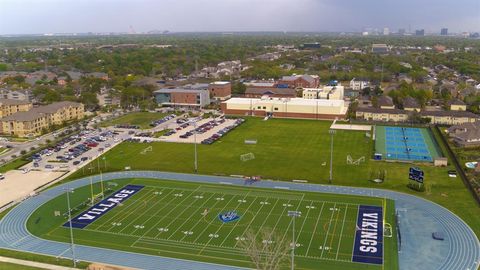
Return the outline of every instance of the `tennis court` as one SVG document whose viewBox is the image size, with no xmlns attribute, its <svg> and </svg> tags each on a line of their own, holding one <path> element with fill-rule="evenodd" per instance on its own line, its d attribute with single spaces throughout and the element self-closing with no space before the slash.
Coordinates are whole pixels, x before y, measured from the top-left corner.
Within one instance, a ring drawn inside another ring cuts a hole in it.
<svg viewBox="0 0 480 270">
<path fill-rule="evenodd" d="M 375 144 L 376 152 L 382 154 L 382 159 L 393 160 L 401 160 L 418 161 L 433 162 L 434 158 L 441 156 L 432 136 L 427 129 L 423 128 L 400 127 L 380 126 L 376 126 L 376 140 Z"/>
</svg>

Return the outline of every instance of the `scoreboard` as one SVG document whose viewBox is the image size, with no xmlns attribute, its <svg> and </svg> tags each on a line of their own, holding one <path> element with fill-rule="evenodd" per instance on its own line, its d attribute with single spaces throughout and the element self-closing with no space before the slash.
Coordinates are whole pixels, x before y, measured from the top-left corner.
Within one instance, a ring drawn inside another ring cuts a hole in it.
<svg viewBox="0 0 480 270">
<path fill-rule="evenodd" d="M 417 167 L 410 167 L 409 172 L 409 179 L 412 180 L 416 181 L 420 183 L 423 183 L 424 181 L 424 172 L 420 169 Z"/>
</svg>

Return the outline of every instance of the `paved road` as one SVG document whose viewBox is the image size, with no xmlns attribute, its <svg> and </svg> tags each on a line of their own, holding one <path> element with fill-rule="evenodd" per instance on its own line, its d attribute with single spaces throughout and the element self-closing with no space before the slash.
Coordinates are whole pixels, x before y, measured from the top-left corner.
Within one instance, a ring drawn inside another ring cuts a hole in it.
<svg viewBox="0 0 480 270">
<path fill-rule="evenodd" d="M 271 181 L 262 181 L 248 188 L 277 188 L 303 191 L 359 195 L 392 198 L 396 203 L 396 208 L 400 215 L 400 229 L 402 233 L 402 247 L 399 255 L 400 269 L 444 270 L 459 269 L 477 269 L 480 263 L 480 244 L 475 234 L 460 218 L 448 210 L 434 203 L 415 196 L 386 190 L 295 183 Z M 26 228 L 26 221 L 32 212 L 44 203 L 63 193 L 65 187 L 76 188 L 89 184 L 90 178 L 84 178 L 57 186 L 43 192 L 39 195 L 26 200 L 10 211 L 0 222 L 0 247 L 9 249 L 70 258 L 69 244 L 41 239 L 30 234 Z M 235 267 L 153 256 L 99 248 L 77 245 L 75 249 L 77 253 L 77 258 L 81 260 L 112 264 L 145 269 L 173 270 L 188 269 L 216 269 L 220 270 L 239 269 Z M 133 171 L 103 174 L 103 180 L 128 178 L 146 178 L 179 180 L 195 182 L 218 183 L 236 185 L 243 185 L 243 179 L 237 178 L 148 171 Z M 432 240 L 431 234 L 436 231 L 442 231 L 447 238 L 443 241 Z M 96 176 L 92 179 L 96 182 L 100 181 L 100 177 Z"/>
</svg>

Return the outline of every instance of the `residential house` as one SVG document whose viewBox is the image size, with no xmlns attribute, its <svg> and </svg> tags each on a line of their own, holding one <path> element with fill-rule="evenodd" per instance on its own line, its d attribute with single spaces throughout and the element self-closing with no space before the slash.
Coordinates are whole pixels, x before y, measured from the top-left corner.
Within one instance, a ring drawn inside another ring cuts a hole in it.
<svg viewBox="0 0 480 270">
<path fill-rule="evenodd" d="M 361 79 L 353 78 L 350 82 L 350 88 L 353 88 L 351 89 L 359 91 L 365 88 L 370 86 L 370 82 L 369 81 L 365 79 Z"/>
<path fill-rule="evenodd" d="M 449 136 L 458 145 L 462 147 L 471 147 L 480 146 L 480 121 L 472 123 L 466 123 L 452 126 L 447 129 Z"/>
<path fill-rule="evenodd" d="M 91 77 L 104 80 L 109 80 L 108 74 L 103 72 L 90 72 L 92 73 L 88 73 L 84 74 L 84 77 Z"/>
<path fill-rule="evenodd" d="M 404 110 L 409 111 L 415 111 L 420 112 L 421 108 L 420 104 L 419 104 L 415 98 L 408 96 L 407 97 L 403 99 L 403 106 Z"/>
<path fill-rule="evenodd" d="M 424 118 L 431 118 L 430 123 L 433 124 L 450 125 L 454 125 L 466 123 L 472 123 L 480 120 L 480 116 L 470 112 L 466 111 L 423 111 L 419 114 Z"/>
<path fill-rule="evenodd" d="M 381 109 L 395 109 L 395 106 L 391 97 L 383 95 L 378 98 L 378 107 Z"/>
<path fill-rule="evenodd" d="M 394 109 L 388 109 L 369 107 L 359 107 L 356 111 L 356 118 L 369 121 L 386 122 L 406 122 L 409 117 L 408 111 L 392 108 Z"/>
<path fill-rule="evenodd" d="M 462 101 L 458 99 L 454 99 L 449 102 L 450 110 L 455 111 L 466 111 L 467 107 L 467 105 Z"/>
</svg>

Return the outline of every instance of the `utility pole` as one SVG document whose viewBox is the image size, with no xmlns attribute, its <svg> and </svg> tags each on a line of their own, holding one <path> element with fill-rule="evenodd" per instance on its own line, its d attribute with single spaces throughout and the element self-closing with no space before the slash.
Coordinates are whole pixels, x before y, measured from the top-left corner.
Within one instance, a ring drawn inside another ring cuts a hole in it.
<svg viewBox="0 0 480 270">
<path fill-rule="evenodd" d="M 196 130 L 197 126 L 196 125 L 196 121 L 193 120 L 189 122 L 192 123 L 193 123 L 194 128 L 193 132 L 194 136 L 194 172 L 196 173 L 198 172 L 198 168 L 197 151 L 197 141 L 196 136 L 197 132 Z"/>
<path fill-rule="evenodd" d="M 329 131 L 330 136 L 331 134 L 331 138 L 330 159 L 330 170 L 329 181 L 330 185 L 332 183 L 333 175 L 333 140 L 335 132 L 335 130 L 331 129 Z"/>
<path fill-rule="evenodd" d="M 294 270 L 294 251 L 296 247 L 295 234 L 295 219 L 296 217 L 300 217 L 301 213 L 300 211 L 288 211 L 287 215 L 290 217 L 292 217 L 292 236 L 292 243 L 291 262 L 291 270 Z"/>
<path fill-rule="evenodd" d="M 74 247 L 74 240 L 73 235 L 72 220 L 71 213 L 70 198 L 69 193 L 72 192 L 73 194 L 73 189 L 69 188 L 68 189 L 64 189 L 66 190 L 67 198 L 68 215 L 69 221 L 70 233 L 71 245 L 71 249 L 73 264 L 74 268 L 76 268 L 76 261 Z"/>
</svg>

